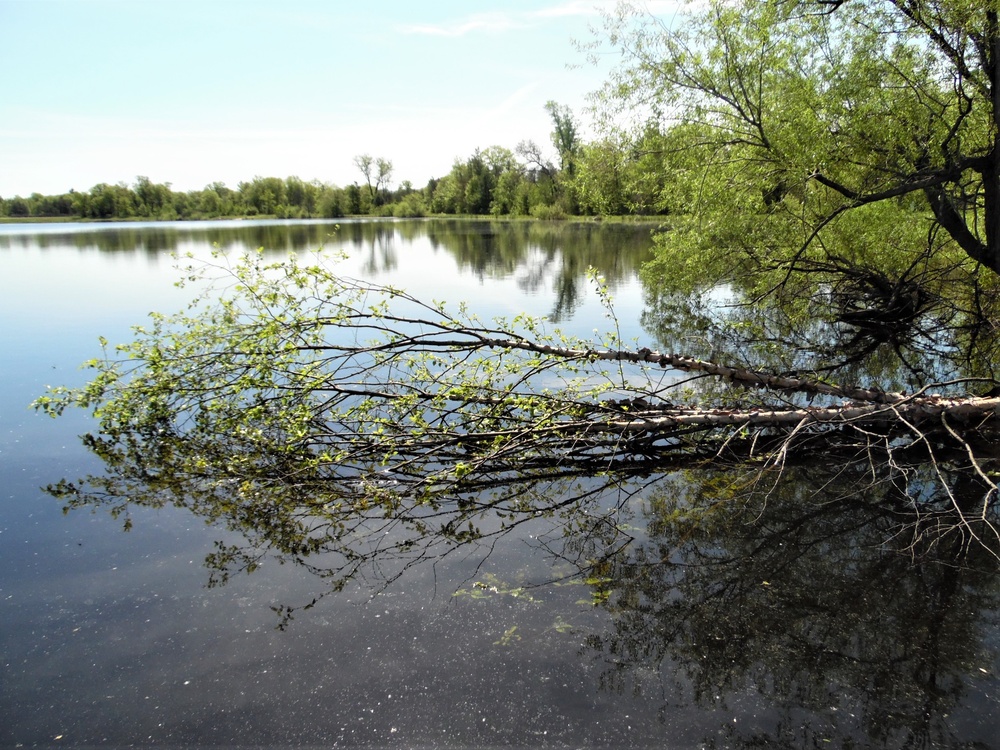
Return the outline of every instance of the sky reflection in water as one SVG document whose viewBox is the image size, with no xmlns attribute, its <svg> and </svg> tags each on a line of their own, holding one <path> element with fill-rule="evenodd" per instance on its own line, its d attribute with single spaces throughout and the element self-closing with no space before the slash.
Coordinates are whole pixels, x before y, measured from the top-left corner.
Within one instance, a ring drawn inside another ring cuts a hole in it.
<svg viewBox="0 0 1000 750">
<path fill-rule="evenodd" d="M 0 466 L 7 490 L 0 505 L 0 651 L 3 655 L 0 743 L 18 744 L 221 744 L 713 746 L 844 744 L 879 747 L 992 745 L 998 733 L 997 570 L 987 554 L 960 559 L 951 539 L 925 549 L 887 486 L 859 498 L 850 491 L 867 480 L 822 463 L 797 467 L 774 492 L 753 494 L 739 469 L 636 478 L 569 505 L 575 482 L 533 487 L 545 512 L 488 542 L 459 546 L 443 560 L 416 565 L 386 588 L 398 560 L 377 558 L 337 592 L 302 610 L 331 587 L 323 575 L 336 553 L 274 563 L 211 588 L 205 562 L 217 542 L 244 548 L 248 538 L 269 541 L 265 530 L 209 525 L 186 507 L 148 508 L 135 486 L 127 516 L 76 509 L 65 515 L 40 486 L 103 469 L 75 438 L 88 427 L 79 413 L 51 422 L 25 410 L 47 383 L 80 383 L 76 365 L 97 353 L 97 335 L 119 342 L 152 309 L 170 312 L 183 306 L 187 293 L 175 289 L 167 251 L 266 247 L 277 253 L 344 246 L 350 274 L 403 286 L 420 297 L 469 301 L 483 316 L 554 312 L 580 336 L 608 324 L 582 272 L 594 263 L 611 279 L 626 337 L 641 336 L 642 290 L 635 277 L 649 231 L 432 222 L 344 225 L 333 240 L 330 225 L 234 222 L 219 226 L 46 227 L 45 235 L 0 231 L 2 343 L 5 351 Z M 281 606 L 295 610 L 285 630 L 276 630 Z M 715 508 L 694 524 L 691 508 Z M 499 520 L 484 515 L 482 527 L 499 530 Z M 416 537 L 414 545 L 438 545 L 440 539 Z"/>
</svg>

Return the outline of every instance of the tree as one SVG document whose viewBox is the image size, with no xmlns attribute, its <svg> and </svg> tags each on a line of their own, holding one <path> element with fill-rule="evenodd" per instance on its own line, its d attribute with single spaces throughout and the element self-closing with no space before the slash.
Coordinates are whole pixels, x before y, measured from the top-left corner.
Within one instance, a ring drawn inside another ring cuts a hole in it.
<svg viewBox="0 0 1000 750">
<path fill-rule="evenodd" d="M 623 125 L 620 115 L 660 118 L 674 134 L 670 150 L 672 167 L 668 198 L 692 217 L 691 223 L 661 237 L 661 268 L 688 285 L 756 279 L 756 292 L 768 291 L 800 271 L 824 272 L 868 265 L 898 276 L 917 263 L 939 269 L 952 266 L 968 285 L 980 267 L 1000 274 L 1000 6 L 993 0 L 717 0 L 668 24 L 645 14 L 639 5 L 627 3 L 607 17 L 606 38 L 624 53 L 626 62 L 613 76 L 601 96 L 605 115 Z"/>
<path fill-rule="evenodd" d="M 607 215 L 621 214 L 626 213 L 624 175 L 627 168 L 627 154 L 620 144 L 611 139 L 585 145 L 581 151 L 574 184 L 582 209 L 586 212 Z"/>
<path fill-rule="evenodd" d="M 300 214 L 306 216 L 312 215 L 316 211 L 317 185 L 306 182 L 295 176 L 291 176 L 285 179 L 285 193 L 287 204 L 297 209 Z"/>
<path fill-rule="evenodd" d="M 133 189 L 136 199 L 136 210 L 139 215 L 157 218 L 166 210 L 169 214 L 173 196 L 169 183 L 161 184 L 154 184 L 147 176 L 137 176 Z"/>
<path fill-rule="evenodd" d="M 424 511 L 452 501 L 476 504 L 481 493 L 495 491 L 515 505 L 524 483 L 597 475 L 607 478 L 673 471 L 714 462 L 750 462 L 761 486 L 776 482 L 794 462 L 821 453 L 873 464 L 873 473 L 890 468 L 904 483 L 913 477 L 903 468 L 919 458 L 944 487 L 951 485 L 943 473 L 958 462 L 987 489 L 936 522 L 939 531 L 988 545 L 1000 537 L 992 520 L 996 505 L 995 458 L 974 447 L 996 440 L 1000 397 L 964 397 L 960 389 L 977 381 L 930 385 L 915 393 L 891 392 L 790 374 L 769 374 L 677 355 L 625 347 L 614 333 L 595 343 L 547 332 L 541 321 L 526 316 L 485 323 L 463 308 L 451 315 L 441 303 L 425 303 L 398 289 L 338 278 L 320 257 L 266 264 L 258 253 L 233 262 L 220 256 L 220 266 L 184 269 L 185 279 L 217 274 L 187 314 L 154 317 L 150 329 L 136 328 L 136 340 L 88 364 L 96 372 L 90 383 L 79 389 L 56 388 L 36 401 L 36 407 L 55 416 L 71 405 L 94 410 L 99 428 L 86 442 L 114 465 L 137 465 L 140 476 L 154 460 L 167 462 L 157 476 L 218 477 L 220 492 L 235 483 L 252 494 L 289 483 L 298 498 L 307 482 L 370 511 L 374 502 L 388 515 L 426 521 Z M 685 395 L 685 384 L 666 372 L 687 372 L 741 387 Z M 920 499 L 929 479 L 912 484 Z"/>
<path fill-rule="evenodd" d="M 362 154 L 354 157 L 354 165 L 359 169 L 364 177 L 368 186 L 370 196 L 374 199 L 373 173 L 374 163 L 374 158 L 369 154 Z"/>
<path fill-rule="evenodd" d="M 577 124 L 570 108 L 550 100 L 546 103 L 545 108 L 552 119 L 554 128 L 551 137 L 560 159 L 560 168 L 570 177 L 574 176 L 575 160 L 581 147 L 578 137 Z"/>
<path fill-rule="evenodd" d="M 105 183 L 101 183 L 91 188 L 87 208 L 88 212 L 87 217 L 97 219 L 128 218 L 134 216 L 136 212 L 136 197 L 132 190 L 125 184 L 109 185 Z"/>
<path fill-rule="evenodd" d="M 394 168 L 392 162 L 386 159 L 380 157 L 376 159 L 376 196 L 381 196 L 383 201 L 390 188 Z"/>
<path fill-rule="evenodd" d="M 482 151 L 478 149 L 465 161 L 456 159 L 449 174 L 429 186 L 431 209 L 438 213 L 467 214 L 508 213 L 509 211 L 499 210 L 494 198 L 496 188 L 503 176 L 521 171 L 512 151 L 498 146 L 492 146 Z M 511 200 L 503 205 L 514 205 Z"/>
<path fill-rule="evenodd" d="M 520 172 L 520 166 L 514 154 L 511 150 L 501 146 L 493 145 L 482 150 L 481 156 L 487 167 L 494 178 L 498 178 L 503 174 L 510 171 Z"/>
<path fill-rule="evenodd" d="M 30 207 L 27 200 L 20 196 L 16 196 L 8 201 L 8 215 L 14 217 L 26 217 L 30 215 Z"/>
<path fill-rule="evenodd" d="M 530 209 L 519 200 L 519 195 L 523 195 L 523 191 L 519 191 L 524 178 L 520 170 L 513 170 L 502 173 L 497 181 L 490 206 L 490 213 L 495 216 L 512 215 L 526 215 Z"/>
<path fill-rule="evenodd" d="M 356 183 L 352 183 L 344 188 L 344 213 L 347 215 L 356 215 L 361 213 L 362 206 L 361 191 L 359 187 Z"/>
<path fill-rule="evenodd" d="M 455 176 L 456 167 L 453 167 L 452 172 L 435 181 L 431 195 L 431 210 L 435 213 L 454 214 L 464 212 L 464 187 Z"/>
<path fill-rule="evenodd" d="M 74 210 L 73 197 L 72 193 L 50 196 L 45 196 L 38 193 L 33 193 L 28 200 L 31 215 L 36 216 L 67 217 L 71 216 Z"/>
<path fill-rule="evenodd" d="M 238 186 L 238 190 L 242 199 L 255 214 L 269 215 L 274 213 L 277 208 L 286 202 L 285 189 L 285 184 L 282 179 L 275 177 L 265 177 L 257 176 L 250 182 L 241 182 Z"/>
<path fill-rule="evenodd" d="M 211 217 L 226 216 L 236 213 L 235 198 L 235 193 L 223 183 L 216 181 L 207 186 L 201 191 L 196 191 L 190 195 L 191 203 L 195 210 L 203 215 Z"/>
<path fill-rule="evenodd" d="M 346 211 L 345 207 L 346 201 L 345 191 L 339 188 L 329 185 L 323 185 L 317 188 L 317 209 L 320 216 L 324 218 L 337 218 L 345 215 Z"/>
<path fill-rule="evenodd" d="M 539 146 L 534 141 L 528 140 L 519 142 L 516 148 L 516 154 L 524 160 L 528 173 L 533 179 L 537 179 L 541 176 L 552 178 L 555 173 L 555 168 L 550 162 L 545 159 Z"/>
<path fill-rule="evenodd" d="M 393 169 L 392 162 L 380 157 L 376 158 L 368 154 L 363 154 L 355 157 L 354 162 L 365 178 L 372 207 L 380 205 L 384 200 L 384 193 L 388 191 Z"/>
</svg>

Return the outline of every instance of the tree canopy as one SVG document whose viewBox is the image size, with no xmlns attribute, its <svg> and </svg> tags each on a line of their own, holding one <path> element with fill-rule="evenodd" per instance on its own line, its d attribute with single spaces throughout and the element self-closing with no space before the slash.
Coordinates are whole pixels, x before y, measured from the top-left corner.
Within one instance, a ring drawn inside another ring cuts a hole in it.
<svg viewBox="0 0 1000 750">
<path fill-rule="evenodd" d="M 702 284 L 756 277 L 762 289 L 779 282 L 788 272 L 825 270 L 863 265 L 886 268 L 897 276 L 919 265 L 941 268 L 962 265 L 966 275 L 981 267 L 1000 274 L 1000 30 L 996 0 L 719 0 L 695 6 L 668 22 L 648 15 L 638 3 L 623 3 L 607 20 L 605 37 L 624 57 L 598 102 L 607 117 L 639 113 L 636 128 L 659 122 L 671 179 L 665 188 L 668 205 L 692 218 L 661 237 L 661 260 L 675 277 Z"/>
</svg>

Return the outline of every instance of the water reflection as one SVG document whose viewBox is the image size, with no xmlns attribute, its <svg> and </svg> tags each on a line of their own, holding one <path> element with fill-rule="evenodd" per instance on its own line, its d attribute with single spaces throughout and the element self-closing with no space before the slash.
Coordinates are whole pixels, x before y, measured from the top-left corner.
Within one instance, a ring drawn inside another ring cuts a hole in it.
<svg viewBox="0 0 1000 750">
<path fill-rule="evenodd" d="M 107 472 L 78 484 L 61 483 L 49 489 L 71 508 L 104 509 L 129 525 L 130 508 L 172 504 L 233 533 L 204 559 L 213 586 L 276 557 L 316 579 L 311 601 L 276 605 L 278 627 L 359 580 L 374 591 L 402 585 L 418 568 L 441 566 L 454 555 L 477 558 L 478 575 L 455 594 L 542 599 L 548 589 L 577 585 L 572 606 L 563 598 L 551 618 L 577 630 L 585 623 L 583 659 L 599 664 L 601 690 L 642 696 L 665 711 L 731 712 L 747 719 L 706 733 L 703 741 L 720 746 L 800 747 L 823 744 L 883 747 L 959 747 L 976 733 L 962 721 L 960 707 L 981 698 L 979 686 L 999 669 L 993 633 L 1000 608 L 999 546 L 988 522 L 998 522 L 990 486 L 972 472 L 960 452 L 947 456 L 943 470 L 918 459 L 907 465 L 846 455 L 802 462 L 773 477 L 749 466 L 698 465 L 666 471 L 651 464 L 607 476 L 520 477 L 490 491 L 415 498 L 378 483 L 335 486 L 290 473 L 285 456 L 258 456 L 254 462 L 274 468 L 268 481 L 251 482 L 231 476 L 176 471 L 211 448 L 168 436 L 154 452 L 140 439 L 134 452 L 106 451 L 98 440 L 89 444 L 106 462 Z M 549 562 L 513 583 L 487 575 L 489 557 L 508 540 L 523 545 Z M 965 527 L 956 523 L 951 504 L 983 510 L 983 521 Z M 606 613 L 607 621 L 574 617 L 581 606 Z M 1000 461 L 982 458 L 985 471 L 997 471 Z M 502 646 L 516 647 L 512 628 Z"/>
<path fill-rule="evenodd" d="M 262 248 L 271 256 L 324 248 L 342 248 L 363 259 L 361 269 L 365 276 L 391 275 L 397 268 L 400 255 L 416 242 L 428 242 L 432 249 L 452 255 L 460 273 L 485 281 L 516 276 L 518 287 L 529 295 L 554 290 L 554 302 L 549 315 L 555 322 L 567 319 L 577 311 L 588 290 L 587 269 L 592 266 L 613 288 L 633 279 L 641 264 L 649 258 L 653 224 L 584 222 L 466 221 L 432 219 L 389 221 L 248 221 L 116 224 L 110 227 L 90 224 L 50 225 L 47 232 L 0 232 L 0 250 L 19 247 L 65 248 L 113 253 L 140 251 L 152 256 L 210 245 L 235 254 Z"/>
<path fill-rule="evenodd" d="M 145 222 L 105 224 L 97 223 L 79 223 L 60 225 L 8 225 L 0 235 L 0 249 L 15 248 L 44 248 L 65 247 L 111 253 L 140 251 L 150 253 L 175 252 L 192 243 L 219 247 L 223 249 L 245 250 L 267 247 L 278 253 L 323 246 L 336 233 L 338 224 L 317 221 L 311 222 L 246 221 L 234 220 L 214 222 Z"/>
<path fill-rule="evenodd" d="M 728 288 L 690 295 L 665 291 L 656 286 L 655 280 L 647 280 L 642 325 L 662 347 L 713 360 L 739 364 L 769 372 L 810 373 L 844 384 L 873 384 L 887 391 L 915 391 L 931 384 L 953 382 L 957 392 L 984 393 L 996 384 L 1000 345 L 994 315 L 957 295 L 925 301 L 904 315 L 899 310 L 865 306 L 862 297 L 837 298 L 837 294 L 825 287 L 791 298 L 779 294 L 760 298 L 744 290 Z"/>
<path fill-rule="evenodd" d="M 728 726 L 718 742 L 739 747 L 867 746 L 880 747 L 991 747 L 972 740 L 955 716 L 965 710 L 995 715 L 995 708 L 978 693 L 982 680 L 992 680 L 998 667 L 995 627 L 1000 612 L 996 434 L 970 431 L 966 445 L 935 437 L 914 442 L 903 462 L 877 452 L 870 461 L 842 455 L 832 467 L 827 449 L 786 472 L 778 483 L 764 482 L 747 469 L 671 478 L 642 508 L 648 537 L 608 564 L 614 629 L 591 637 L 589 644 L 611 666 L 604 679 L 619 691 L 641 686 L 636 674 L 684 674 L 699 705 L 723 706 L 751 695 L 774 713 L 765 727 Z M 841 275 L 768 293 L 735 287 L 687 294 L 662 289 L 649 277 L 643 324 L 665 348 L 776 372 L 809 373 L 838 382 L 911 393 L 930 386 L 943 393 L 987 393 L 997 382 L 996 296 L 980 283 L 949 285 L 927 273 L 892 280 L 880 273 L 848 269 Z M 700 383 L 701 392 L 746 401 L 724 384 Z M 882 444 L 894 445 L 891 432 Z"/>
<path fill-rule="evenodd" d="M 614 690 L 642 689 L 650 673 L 688 683 L 685 691 L 699 706 L 723 707 L 750 694 L 774 713 L 767 727 L 728 726 L 722 744 L 761 747 L 848 746 L 859 740 L 877 747 L 959 747 L 964 739 L 950 718 L 977 683 L 998 666 L 992 643 L 984 640 L 1000 605 L 995 535 L 985 546 L 972 545 L 935 512 L 930 496 L 915 501 L 897 477 L 875 475 L 862 465 L 796 467 L 777 485 L 756 489 L 746 471 L 690 473 L 667 479 L 641 504 L 641 521 L 648 534 L 623 553 L 607 557 L 601 569 L 613 593 L 605 606 L 613 615 L 614 628 L 590 637 L 589 644 L 606 664 L 605 685 Z M 957 471 L 949 488 L 960 501 L 979 505 L 989 488 Z"/>
<path fill-rule="evenodd" d="M 204 558 L 208 583 L 219 588 L 278 559 L 308 580 L 309 596 L 275 602 L 275 625 L 293 630 L 359 583 L 372 592 L 399 590 L 428 575 L 459 603 L 449 614 L 458 617 L 471 602 L 512 619 L 485 643 L 497 649 L 529 649 L 519 638 L 531 621 L 547 624 L 545 647 L 564 649 L 557 658 L 587 663 L 598 689 L 618 706 L 641 704 L 656 716 L 666 742 L 680 734 L 714 747 L 988 747 L 995 735 L 997 672 L 997 542 L 986 522 L 998 522 L 993 488 L 970 466 L 963 447 L 937 449 L 935 466 L 917 451 L 892 456 L 800 452 L 777 478 L 749 464 L 639 462 L 610 474 L 506 477 L 500 485 L 418 499 L 380 482 L 335 485 L 296 472 L 288 454 L 242 457 L 267 472 L 251 478 L 218 469 L 213 446 L 165 431 L 124 441 L 113 451 L 96 436 L 86 442 L 106 470 L 84 480 L 55 483 L 50 489 L 69 509 L 108 512 L 129 529 L 137 509 L 172 506 L 218 529 L 218 543 Z M 647 252 L 642 233 L 613 226 L 395 221 L 384 225 L 344 223 L 335 237 L 361 251 L 367 273 L 397 268 L 408 239 L 423 237 L 481 279 L 516 274 L 524 290 L 558 278 L 554 315 L 571 314 L 584 287 L 583 268 L 593 264 L 611 281 L 626 278 Z M 679 351 L 788 369 L 840 368 L 836 377 L 910 386 L 947 371 L 924 371 L 904 363 L 937 361 L 905 354 L 910 341 L 902 330 L 846 365 L 835 358 L 839 339 L 820 315 L 778 312 L 768 335 L 738 339 L 710 307 L 662 297 L 652 298 L 647 324 Z M 306 224 L 292 228 L 211 229 L 206 240 L 234 250 L 262 246 L 278 253 L 326 244 L 332 227 Z M 1000 471 L 992 438 L 972 446 L 987 477 Z M 745 330 L 766 330 L 763 305 L 737 308 Z M 443 656 L 465 671 L 479 664 L 464 651 Z M 185 240 L 155 232 L 137 247 Z M 545 610 L 521 621 L 512 601 Z M 967 519 L 982 511 L 984 524 L 956 522 L 955 504 Z M 587 736 L 564 729 L 568 741 L 583 745 Z M 912 345 L 931 347 L 938 330 Z M 964 372 L 990 372 L 977 364 Z"/>
<path fill-rule="evenodd" d="M 551 277 L 555 299 L 550 318 L 557 321 L 570 317 L 578 308 L 587 286 L 586 269 L 594 267 L 612 287 L 630 278 L 649 257 L 650 234 L 657 225 L 631 224 L 524 222 L 468 222 L 460 232 L 434 233 L 435 243 L 453 253 L 461 269 L 482 279 L 516 274 L 519 288 L 529 293 L 535 293 L 548 284 Z"/>
</svg>

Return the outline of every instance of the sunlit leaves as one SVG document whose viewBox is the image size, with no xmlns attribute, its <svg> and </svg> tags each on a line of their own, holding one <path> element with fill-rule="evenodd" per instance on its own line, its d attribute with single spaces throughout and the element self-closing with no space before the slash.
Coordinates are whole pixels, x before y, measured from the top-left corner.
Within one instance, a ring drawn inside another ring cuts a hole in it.
<svg viewBox="0 0 1000 750">
<path fill-rule="evenodd" d="M 670 229 L 660 236 L 656 281 L 675 288 L 704 288 L 720 282 L 740 282 L 761 295 L 801 275 L 845 260 L 894 272 L 927 255 L 938 268 L 965 264 L 965 285 L 977 262 L 1000 272 L 1000 234 L 994 229 L 1000 209 L 995 188 L 997 119 L 989 82 L 998 29 L 985 4 L 953 0 L 921 3 L 869 0 L 832 4 L 770 0 L 763 2 L 716 2 L 696 6 L 667 25 L 628 3 L 607 18 L 606 39 L 624 55 L 598 103 L 608 116 L 620 111 L 639 118 L 619 125 L 662 131 L 667 179 L 664 198 L 674 213 Z M 884 204 L 886 211 L 868 211 L 872 203 Z"/>
</svg>

